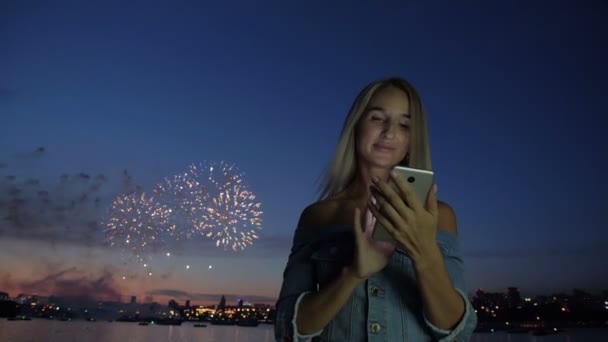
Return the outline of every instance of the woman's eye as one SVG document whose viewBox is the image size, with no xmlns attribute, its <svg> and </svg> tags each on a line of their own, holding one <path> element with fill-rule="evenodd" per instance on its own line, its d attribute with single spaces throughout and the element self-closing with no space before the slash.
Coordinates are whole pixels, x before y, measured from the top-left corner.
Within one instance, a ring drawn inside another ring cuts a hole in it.
<svg viewBox="0 0 608 342">
<path fill-rule="evenodd" d="M 372 121 L 384 121 L 384 118 L 380 116 L 373 116 L 371 117 Z"/>
</svg>

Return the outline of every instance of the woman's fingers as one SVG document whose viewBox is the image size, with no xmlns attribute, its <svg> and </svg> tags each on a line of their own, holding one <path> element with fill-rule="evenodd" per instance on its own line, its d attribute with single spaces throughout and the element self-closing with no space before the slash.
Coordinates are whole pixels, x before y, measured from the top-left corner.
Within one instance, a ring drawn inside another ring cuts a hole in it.
<svg viewBox="0 0 608 342">
<path fill-rule="evenodd" d="M 409 219 L 408 213 L 405 217 L 395 209 L 395 207 L 389 202 L 385 202 L 381 208 L 376 208 L 378 212 L 383 216 L 385 220 L 391 221 L 393 227 L 397 230 L 399 230 L 398 226 L 399 227 L 406 227 Z"/>
<path fill-rule="evenodd" d="M 355 239 L 357 246 L 361 246 L 362 241 L 363 243 L 364 235 L 361 223 L 361 214 L 359 208 L 355 208 L 353 222 L 353 227 Z"/>
<path fill-rule="evenodd" d="M 437 185 L 435 184 L 434 183 L 429 192 L 427 199 L 426 207 L 428 212 L 435 217 L 438 215 L 438 211 L 437 192 Z"/>
<path fill-rule="evenodd" d="M 394 226 L 375 206 L 370 204 L 369 206 L 370 210 L 376 219 L 376 221 L 386 228 L 387 232 L 389 232 L 394 238 L 396 230 Z"/>
<path fill-rule="evenodd" d="M 412 214 L 412 209 L 408 207 L 409 202 L 400 195 L 393 187 L 389 185 L 385 182 L 380 180 L 376 181 L 377 188 L 378 186 L 378 191 L 375 191 L 374 196 L 381 196 L 385 199 L 384 202 L 389 202 L 402 217 L 408 217 Z"/>
</svg>

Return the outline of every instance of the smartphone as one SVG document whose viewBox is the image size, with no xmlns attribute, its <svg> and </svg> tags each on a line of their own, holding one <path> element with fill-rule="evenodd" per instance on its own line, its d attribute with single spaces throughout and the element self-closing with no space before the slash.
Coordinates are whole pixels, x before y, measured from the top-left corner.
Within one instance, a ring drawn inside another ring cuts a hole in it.
<svg viewBox="0 0 608 342">
<path fill-rule="evenodd" d="M 408 183 L 421 203 L 425 206 L 428 195 L 434 181 L 434 172 L 430 170 L 417 169 L 401 166 L 395 166 L 393 169 L 398 175 Z M 386 230 L 383 225 L 376 221 L 372 236 L 376 240 L 381 241 L 396 242 Z M 390 184 L 394 189 L 397 189 L 397 185 L 391 181 Z"/>
</svg>

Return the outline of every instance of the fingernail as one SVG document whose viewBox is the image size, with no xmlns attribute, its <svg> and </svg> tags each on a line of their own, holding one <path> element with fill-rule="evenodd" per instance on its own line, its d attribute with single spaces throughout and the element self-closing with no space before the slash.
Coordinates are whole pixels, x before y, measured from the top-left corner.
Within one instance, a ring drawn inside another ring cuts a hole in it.
<svg viewBox="0 0 608 342">
<path fill-rule="evenodd" d="M 376 176 L 372 176 L 373 183 L 374 181 L 375 183 L 379 181 L 379 178 Z"/>
<path fill-rule="evenodd" d="M 433 189 L 434 193 L 436 194 L 438 189 L 437 184 L 434 184 Z"/>
</svg>

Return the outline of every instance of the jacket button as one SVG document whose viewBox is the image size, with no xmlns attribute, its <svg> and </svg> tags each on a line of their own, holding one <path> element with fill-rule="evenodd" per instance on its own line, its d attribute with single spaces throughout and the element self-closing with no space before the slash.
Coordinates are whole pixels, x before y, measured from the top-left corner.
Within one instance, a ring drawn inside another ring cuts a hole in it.
<svg viewBox="0 0 608 342">
<path fill-rule="evenodd" d="M 379 323 L 372 323 L 371 325 L 371 329 L 373 333 L 378 333 L 381 329 L 381 327 Z"/>
<path fill-rule="evenodd" d="M 378 295 L 380 291 L 379 292 L 379 288 L 375 287 L 372 287 L 371 292 L 372 295 L 374 296 L 378 296 Z"/>
</svg>

